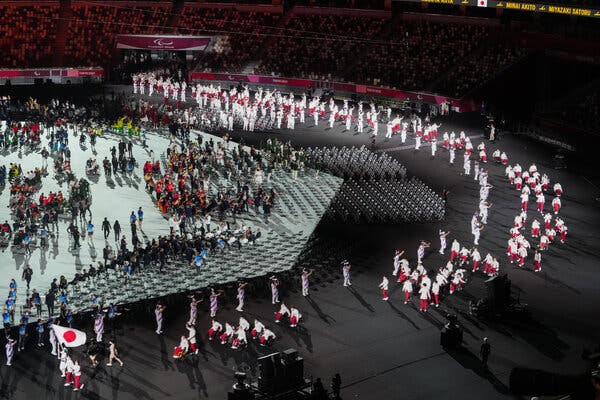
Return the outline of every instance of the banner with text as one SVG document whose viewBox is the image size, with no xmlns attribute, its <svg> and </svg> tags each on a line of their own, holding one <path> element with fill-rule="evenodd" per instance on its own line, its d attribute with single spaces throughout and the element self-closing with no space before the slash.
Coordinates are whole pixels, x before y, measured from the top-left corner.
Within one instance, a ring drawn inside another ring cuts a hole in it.
<svg viewBox="0 0 600 400">
<path fill-rule="evenodd" d="M 202 51 L 210 44 L 211 36 L 188 36 L 166 35 L 117 35 L 117 41 L 116 48 L 121 49 L 161 50 L 182 51 Z"/>
<path fill-rule="evenodd" d="M 19 78 L 23 77 L 34 78 L 49 78 L 62 76 L 65 77 L 104 77 L 104 70 L 101 68 L 91 68 L 73 69 L 69 68 L 67 69 L 0 69 L 0 78 Z"/>
<path fill-rule="evenodd" d="M 553 4 L 533 3 L 493 0 L 394 0 L 397 1 L 405 1 L 423 3 L 439 4 L 494 8 L 525 11 L 567 15 L 600 18 L 600 8 L 578 7 L 573 7 Z"/>
</svg>

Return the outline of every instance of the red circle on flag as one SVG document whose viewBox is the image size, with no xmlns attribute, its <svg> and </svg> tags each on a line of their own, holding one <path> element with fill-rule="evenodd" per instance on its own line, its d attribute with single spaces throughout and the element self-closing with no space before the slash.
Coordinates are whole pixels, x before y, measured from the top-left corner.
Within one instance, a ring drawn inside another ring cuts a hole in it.
<svg viewBox="0 0 600 400">
<path fill-rule="evenodd" d="M 68 343 L 75 341 L 76 337 L 76 333 L 72 331 L 66 331 L 63 335 L 64 340 Z"/>
</svg>

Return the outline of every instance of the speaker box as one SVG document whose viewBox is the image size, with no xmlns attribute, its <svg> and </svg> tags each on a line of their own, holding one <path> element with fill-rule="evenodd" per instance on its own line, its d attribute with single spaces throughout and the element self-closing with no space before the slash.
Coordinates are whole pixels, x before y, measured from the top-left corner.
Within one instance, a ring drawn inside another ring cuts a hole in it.
<svg viewBox="0 0 600 400">
<path fill-rule="evenodd" d="M 494 277 L 484 281 L 487 289 L 487 299 L 489 304 L 491 308 L 496 309 L 503 309 L 508 306 L 510 302 L 511 282 L 508 278 L 506 274 Z"/>
<path fill-rule="evenodd" d="M 289 363 L 295 360 L 298 356 L 298 351 L 295 349 L 291 348 L 286 350 L 281 353 L 282 358 L 282 362 Z"/>
<path fill-rule="evenodd" d="M 281 360 L 281 353 L 273 353 L 268 355 L 258 358 L 258 390 L 264 393 L 275 393 L 281 390 L 286 385 L 283 366 Z"/>
<path fill-rule="evenodd" d="M 284 375 L 288 390 L 289 389 L 296 387 L 303 383 L 304 373 L 304 369 L 303 358 L 297 357 L 296 359 L 285 363 L 284 368 Z"/>
<path fill-rule="evenodd" d="M 462 329 L 455 326 L 451 325 L 449 329 L 445 327 L 441 330 L 440 335 L 440 342 L 441 346 L 446 348 L 459 347 L 462 343 L 463 338 L 463 334 Z"/>
<path fill-rule="evenodd" d="M 258 364 L 258 368 L 259 372 L 258 377 L 268 380 L 274 379 L 276 374 L 276 370 L 280 369 L 281 359 L 279 353 L 274 353 L 261 357 L 257 358 Z"/>
</svg>

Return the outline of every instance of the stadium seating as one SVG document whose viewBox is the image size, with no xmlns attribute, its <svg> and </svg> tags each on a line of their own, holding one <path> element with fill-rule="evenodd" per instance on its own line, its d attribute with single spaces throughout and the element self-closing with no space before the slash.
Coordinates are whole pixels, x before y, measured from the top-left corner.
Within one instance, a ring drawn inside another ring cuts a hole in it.
<svg viewBox="0 0 600 400">
<path fill-rule="evenodd" d="M 116 64 L 115 38 L 117 34 L 207 34 L 216 36 L 211 52 L 200 52 L 187 67 L 196 70 L 232 73 L 251 73 L 343 81 L 402 89 L 432 92 L 455 97 L 463 97 L 521 59 L 528 51 L 498 39 L 497 34 L 508 27 L 499 21 L 425 15 L 416 13 L 346 10 L 335 11 L 295 6 L 284 13 L 276 6 L 247 6 L 224 4 L 173 4 L 165 2 L 114 1 L 99 3 L 49 1 L 37 4 L 1 2 L 0 13 L 3 23 L 0 29 L 0 67 L 30 67 L 53 66 L 62 59 L 67 66 L 110 66 Z M 521 33 L 517 29 L 592 41 L 599 37 L 592 20 L 585 19 L 575 24 L 557 24 L 556 20 L 541 14 L 539 24 L 517 27 L 511 34 L 517 38 Z M 324 0 L 308 4 L 334 7 L 379 8 L 377 0 L 354 1 L 349 4 L 344 0 Z M 133 58 L 122 62 L 111 76 L 127 82 L 132 71 L 149 61 Z M 586 0 L 574 0 L 573 4 L 590 5 Z M 571 2 L 557 0 L 561 5 Z M 588 44 L 581 48 L 594 48 Z"/>
<path fill-rule="evenodd" d="M 576 96 L 561 104 L 559 108 L 553 111 L 543 113 L 540 115 L 543 125 L 553 126 L 566 125 L 574 126 L 585 129 L 586 131 L 594 133 L 600 129 L 600 96 L 598 93 L 598 85 L 595 85 L 586 93 L 580 96 Z"/>
<path fill-rule="evenodd" d="M 276 38 L 271 44 L 256 72 L 266 74 L 273 73 L 284 76 L 298 76 L 321 79 L 330 79 L 343 80 L 344 73 L 352 64 L 353 60 L 364 56 L 375 37 L 380 32 L 386 21 L 378 18 L 347 16 L 323 15 L 295 15 L 287 22 L 283 35 Z"/>
<path fill-rule="evenodd" d="M 467 58 L 458 60 L 458 64 L 441 83 L 441 85 L 436 88 L 438 92 L 444 93 L 450 96 L 461 97 L 485 82 L 492 79 L 498 72 L 508 67 L 527 54 L 525 49 L 513 46 L 498 43 L 486 46 L 481 51 Z"/>
<path fill-rule="evenodd" d="M 190 6 L 185 6 L 178 22 L 178 34 L 207 34 L 219 36 L 214 47 L 214 52 L 207 54 L 200 53 L 195 62 L 198 69 L 232 73 L 239 72 L 244 66 L 257 52 L 265 37 L 263 35 L 270 32 L 270 28 L 274 26 L 279 18 L 278 14 L 255 12 L 244 12 L 231 8 L 202 8 Z"/>
<path fill-rule="evenodd" d="M 3 3 L 0 7 L 0 51 L 0 67 L 21 67 L 25 65 L 42 66 L 50 66 L 52 62 L 53 48 L 57 27 L 56 23 L 59 13 L 59 3 L 44 3 L 40 5 L 14 5 Z"/>
<path fill-rule="evenodd" d="M 122 6 L 79 3 L 72 4 L 73 17 L 69 27 L 69 37 L 77 40 L 68 40 L 65 49 L 65 58 L 74 65 L 106 66 L 111 60 L 115 45 L 116 34 L 150 34 L 167 33 L 168 29 L 164 28 L 167 24 L 170 10 L 170 5 L 142 6 L 126 4 Z"/>
<path fill-rule="evenodd" d="M 485 25 L 439 22 L 434 22 L 424 19 L 387 21 L 383 19 L 363 17 L 296 15 L 286 25 L 286 36 L 277 38 L 271 45 L 256 72 L 266 74 L 272 73 L 284 76 L 298 76 L 316 79 L 327 79 L 387 86 L 406 89 L 425 90 L 432 79 L 470 54 L 489 36 L 493 28 Z"/>
<path fill-rule="evenodd" d="M 399 88 L 421 90 L 425 89 L 432 79 L 476 48 L 482 40 L 489 35 L 490 28 L 477 25 L 439 23 L 424 20 L 414 21 L 396 21 L 384 44 L 376 46 L 370 46 L 364 57 L 360 57 L 355 69 L 350 73 L 350 79 L 354 81 Z"/>
</svg>

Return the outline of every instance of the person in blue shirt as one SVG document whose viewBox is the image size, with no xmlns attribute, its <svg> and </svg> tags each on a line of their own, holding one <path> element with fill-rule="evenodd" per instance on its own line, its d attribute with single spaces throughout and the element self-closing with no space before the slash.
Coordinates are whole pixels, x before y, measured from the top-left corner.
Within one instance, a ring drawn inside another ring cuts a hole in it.
<svg viewBox="0 0 600 400">
<path fill-rule="evenodd" d="M 124 267 L 124 272 L 125 284 L 127 284 L 132 273 L 130 265 L 127 262 Z"/>
<path fill-rule="evenodd" d="M 15 302 L 14 298 L 10 297 L 6 299 L 5 305 L 6 307 L 11 314 L 11 317 L 14 312 L 14 308 Z"/>
<path fill-rule="evenodd" d="M 142 228 L 143 219 L 144 213 L 141 206 L 140 208 L 139 206 L 137 213 L 138 224 L 140 229 Z"/>
<path fill-rule="evenodd" d="M 130 217 L 130 224 L 135 224 L 137 219 L 137 218 L 134 211 L 132 211 Z"/>
<path fill-rule="evenodd" d="M 106 309 L 108 318 L 110 319 L 114 318 L 118 315 L 121 315 L 118 312 L 117 306 L 116 306 L 112 303 L 110 303 L 108 308 Z"/>
<path fill-rule="evenodd" d="M 122 314 L 119 310 L 117 306 L 110 302 L 109 306 L 105 310 L 107 314 L 108 320 L 108 328 L 113 334 L 113 336 L 116 335 L 117 325 L 117 319 L 116 317 Z"/>
<path fill-rule="evenodd" d="M 199 270 L 203 263 L 203 259 L 200 253 L 196 253 L 194 257 L 194 259 L 193 263 Z"/>
<path fill-rule="evenodd" d="M 41 298 L 39 292 L 38 293 L 36 289 L 33 289 L 32 296 L 32 301 L 34 306 L 35 306 L 37 314 L 36 316 L 39 317 L 41 316 L 42 310 Z"/>
<path fill-rule="evenodd" d="M 41 247 L 45 247 L 47 242 L 47 231 L 46 229 L 42 227 L 40 231 L 40 245 Z"/>
<path fill-rule="evenodd" d="M 72 327 L 73 317 L 72 311 L 70 309 L 68 309 L 65 317 L 67 325 L 71 328 Z"/>
<path fill-rule="evenodd" d="M 17 287 L 18 286 L 14 278 L 12 278 L 10 282 L 9 287 L 12 290 L 10 291 L 14 290 L 16 293 Z"/>
<path fill-rule="evenodd" d="M 10 327 L 10 313 L 7 308 L 5 308 L 3 309 L 2 318 L 5 331 L 7 333 Z"/>
<path fill-rule="evenodd" d="M 25 249 L 25 254 L 31 254 L 30 244 L 31 240 L 30 236 L 27 233 L 23 240 L 23 245 Z"/>
<path fill-rule="evenodd" d="M 92 242 L 93 238 L 94 230 L 94 226 L 91 221 L 87 224 L 87 235 L 88 241 Z"/>
<path fill-rule="evenodd" d="M 38 319 L 37 324 L 38 343 L 38 347 L 40 347 L 44 346 L 43 340 L 44 328 L 44 322 L 40 319 Z"/>
<path fill-rule="evenodd" d="M 18 328 L 19 334 L 17 346 L 17 351 L 19 352 L 23 350 L 24 350 L 26 337 L 26 330 L 27 326 L 25 322 L 22 319 L 21 321 Z"/>
<path fill-rule="evenodd" d="M 97 308 L 99 303 L 99 298 L 95 294 L 91 294 L 91 301 L 94 308 Z"/>
<path fill-rule="evenodd" d="M 27 309 L 25 312 L 21 314 L 21 321 L 22 321 L 26 324 L 28 324 L 29 323 L 30 313 Z"/>
</svg>

